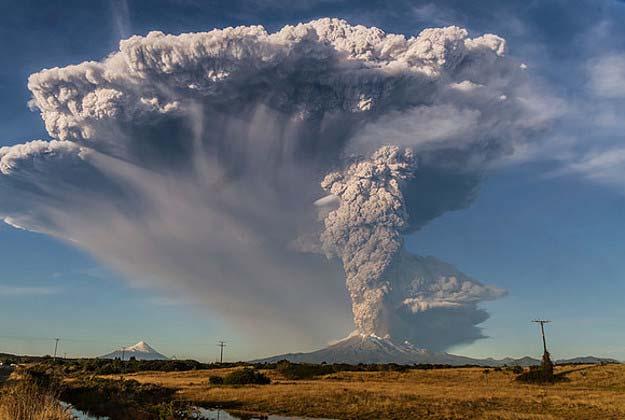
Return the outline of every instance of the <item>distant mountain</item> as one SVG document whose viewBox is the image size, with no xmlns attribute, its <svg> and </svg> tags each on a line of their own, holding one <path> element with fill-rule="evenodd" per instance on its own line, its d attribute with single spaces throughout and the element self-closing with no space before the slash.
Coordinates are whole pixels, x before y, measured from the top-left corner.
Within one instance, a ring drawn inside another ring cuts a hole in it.
<svg viewBox="0 0 625 420">
<path fill-rule="evenodd" d="M 493 358 L 481 359 L 487 361 L 492 361 L 496 363 L 492 366 L 505 366 L 503 365 L 512 366 L 523 366 L 523 367 L 539 365 L 541 364 L 541 360 L 527 356 L 520 358 L 516 359 L 508 357 L 501 359 L 491 359 Z"/>
<path fill-rule="evenodd" d="M 618 360 L 609 358 L 601 358 L 593 356 L 585 356 L 583 357 L 579 357 L 567 359 L 561 359 L 556 361 L 556 364 L 597 364 L 606 363 L 611 364 L 616 363 L 620 363 Z"/>
<path fill-rule="evenodd" d="M 137 360 L 167 360 L 167 357 L 158 352 L 149 345 L 143 341 L 140 342 L 132 346 L 121 349 L 99 357 L 102 359 L 116 359 L 129 360 L 133 357 Z"/>
<path fill-rule="evenodd" d="M 441 352 L 435 352 L 418 348 L 407 342 L 397 344 L 388 339 L 382 338 L 372 335 L 368 336 L 362 335 L 352 335 L 323 349 L 307 353 L 292 353 L 274 356 L 254 361 L 261 363 L 274 363 L 281 360 L 287 360 L 300 363 L 342 363 L 355 364 L 362 363 L 366 364 L 383 363 L 412 364 L 437 364 L 458 366 L 465 365 L 493 366 L 514 365 L 524 366 L 539 365 L 541 361 L 528 357 L 517 359 L 508 358 L 500 360 L 490 358 L 486 359 L 478 359 Z"/>
</svg>

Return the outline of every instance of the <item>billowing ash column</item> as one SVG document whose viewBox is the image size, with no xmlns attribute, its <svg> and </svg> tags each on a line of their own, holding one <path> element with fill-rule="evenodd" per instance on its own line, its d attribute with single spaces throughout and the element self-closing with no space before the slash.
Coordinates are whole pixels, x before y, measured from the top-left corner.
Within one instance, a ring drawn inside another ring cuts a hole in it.
<svg viewBox="0 0 625 420">
<path fill-rule="evenodd" d="M 358 331 L 363 334 L 373 334 L 383 337 L 389 335 L 389 314 L 385 309 L 385 300 L 391 286 L 385 275 L 395 256 L 401 249 L 403 244 L 401 230 L 406 225 L 408 216 L 401 190 L 402 184 L 413 175 L 416 165 L 414 157 L 409 149 L 403 150 L 396 146 L 384 146 L 374 153 L 370 160 L 359 161 L 349 165 L 345 171 L 329 173 L 320 185 L 327 191 L 340 199 L 340 206 L 325 217 L 325 229 L 321 236 L 323 248 L 327 255 L 336 255 L 342 259 L 347 279 L 347 285 L 351 298 L 355 324 Z"/>
<path fill-rule="evenodd" d="M 351 24 L 340 19 L 324 18 L 283 28 L 271 33 L 261 26 L 245 26 L 174 35 L 155 31 L 126 39 L 106 59 L 39 71 L 29 77 L 30 105 L 39 111 L 50 138 L 0 148 L 0 221 L 69 241 L 135 284 L 195 303 L 244 328 L 263 324 L 275 332 L 258 334 L 259 343 L 289 336 L 293 345 L 346 333 L 349 315 L 344 312 L 341 274 L 319 252 L 343 260 L 357 331 L 433 349 L 444 349 L 482 337 L 478 326 L 488 315 L 478 304 L 501 296 L 504 291 L 484 285 L 437 259 L 412 255 L 403 245 L 402 235 L 412 233 L 444 213 L 470 205 L 483 171 L 519 152 L 522 158 L 553 121 L 558 104 L 522 63 L 506 53 L 506 40 L 492 33 L 470 38 L 467 30 L 455 26 L 425 29 L 416 35 L 388 34 L 377 28 Z M 310 205 L 320 194 L 319 181 L 329 195 Z M 357 162 L 345 156 L 363 156 Z"/>
<path fill-rule="evenodd" d="M 484 285 L 458 270 L 452 265 L 431 257 L 423 257 L 410 253 L 404 246 L 403 236 L 415 228 L 413 220 L 418 224 L 420 208 L 406 198 L 406 192 L 424 186 L 421 177 L 427 176 L 427 168 L 419 168 L 413 151 L 395 146 L 383 146 L 367 159 L 361 159 L 346 165 L 345 169 L 328 174 L 320 185 L 331 194 L 318 202 L 323 208 L 324 229 L 320 237 L 323 250 L 328 257 L 336 256 L 341 259 L 345 271 L 347 287 L 351 298 L 356 332 L 364 336 L 373 335 L 401 343 L 408 341 L 415 345 L 436 350 L 444 349 L 455 343 L 472 341 L 481 337 L 481 330 L 476 326 L 489 316 L 477 306 L 482 301 L 495 299 L 504 295 L 505 291 L 492 286 Z M 423 190 L 423 200 L 432 199 L 433 191 Z"/>
</svg>

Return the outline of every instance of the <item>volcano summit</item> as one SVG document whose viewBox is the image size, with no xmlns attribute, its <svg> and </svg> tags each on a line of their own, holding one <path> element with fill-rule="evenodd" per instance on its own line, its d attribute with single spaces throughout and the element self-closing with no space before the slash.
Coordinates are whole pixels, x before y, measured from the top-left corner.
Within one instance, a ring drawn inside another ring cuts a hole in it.
<svg viewBox="0 0 625 420">
<path fill-rule="evenodd" d="M 127 347 L 121 349 L 99 357 L 102 359 L 112 359 L 129 360 L 134 357 L 137 360 L 168 360 L 168 358 L 155 350 L 150 345 L 143 341 L 137 342 L 137 344 Z"/>
</svg>

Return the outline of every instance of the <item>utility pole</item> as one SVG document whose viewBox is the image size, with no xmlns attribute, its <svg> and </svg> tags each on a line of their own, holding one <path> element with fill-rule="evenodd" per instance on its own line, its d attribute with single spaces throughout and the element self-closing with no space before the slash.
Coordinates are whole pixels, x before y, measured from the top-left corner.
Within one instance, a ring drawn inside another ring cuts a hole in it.
<svg viewBox="0 0 625 420">
<path fill-rule="evenodd" d="M 546 381 L 554 381 L 554 366 L 552 361 L 551 361 L 549 352 L 547 350 L 544 328 L 544 324 L 549 323 L 549 320 L 542 320 L 537 320 L 531 321 L 540 324 L 544 351 L 541 366 L 542 376 L 541 380 Z"/>
<path fill-rule="evenodd" d="M 548 353 L 547 351 L 545 335 L 544 330 L 544 324 L 547 323 L 552 322 L 548 320 L 534 320 L 531 322 L 534 322 L 540 324 L 542 337 L 544 350 L 544 353 Z"/>
<path fill-rule="evenodd" d="M 218 347 L 219 345 L 220 349 L 220 364 L 223 363 L 223 350 L 226 345 L 224 341 L 219 341 Z"/>
<path fill-rule="evenodd" d="M 55 338 L 55 346 L 53 360 L 56 360 L 57 351 L 58 345 L 58 343 L 60 339 L 59 338 Z"/>
<path fill-rule="evenodd" d="M 122 362 L 124 361 L 125 353 L 125 349 L 126 348 L 122 347 L 122 356 L 121 360 Z"/>
</svg>

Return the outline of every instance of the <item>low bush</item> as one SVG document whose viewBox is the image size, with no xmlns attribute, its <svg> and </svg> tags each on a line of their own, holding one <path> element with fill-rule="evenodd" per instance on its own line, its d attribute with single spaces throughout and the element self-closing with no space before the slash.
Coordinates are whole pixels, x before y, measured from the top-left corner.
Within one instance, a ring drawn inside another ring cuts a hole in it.
<svg viewBox="0 0 625 420">
<path fill-rule="evenodd" d="M 201 369 L 206 369 L 225 368 L 244 365 L 242 364 L 210 364 L 202 363 L 192 360 L 130 360 L 122 361 L 118 359 L 60 359 L 28 358 L 22 357 L 17 362 L 24 363 L 36 363 L 41 366 L 44 370 L 53 369 L 56 374 L 64 375 L 93 374 L 99 375 L 114 374 L 126 374 L 144 371 L 187 371 Z M 3 360 L 0 354 L 0 361 Z"/>
<path fill-rule="evenodd" d="M 209 376 L 209 384 L 214 385 L 220 385 L 224 383 L 224 378 L 220 376 Z"/>
<path fill-rule="evenodd" d="M 223 379 L 223 383 L 229 385 L 259 384 L 260 385 L 268 384 L 271 382 L 270 378 L 262 373 L 255 370 L 251 368 L 245 368 L 238 370 L 236 370 L 226 375 Z"/>
<path fill-rule="evenodd" d="M 523 367 L 516 365 L 511 368 L 513 373 L 518 375 L 523 373 L 524 371 Z"/>
<path fill-rule="evenodd" d="M 323 365 L 305 364 L 297 364 L 289 362 L 287 360 L 278 362 L 276 370 L 286 378 L 294 380 L 309 379 L 313 378 L 317 376 L 325 375 L 336 372 L 332 365 L 322 364 Z"/>
<path fill-rule="evenodd" d="M 569 380 L 565 376 L 559 375 L 555 375 L 552 368 L 541 366 L 531 366 L 528 372 L 521 373 L 515 380 L 528 383 L 551 383 L 565 381 Z"/>
</svg>

